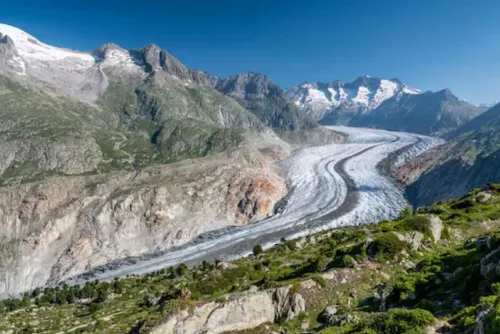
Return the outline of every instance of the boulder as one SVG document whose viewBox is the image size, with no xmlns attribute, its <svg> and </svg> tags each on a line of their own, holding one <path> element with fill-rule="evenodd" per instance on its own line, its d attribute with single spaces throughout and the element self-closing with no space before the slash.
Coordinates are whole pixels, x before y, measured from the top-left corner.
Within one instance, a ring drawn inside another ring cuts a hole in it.
<svg viewBox="0 0 500 334">
<path fill-rule="evenodd" d="M 334 306 L 327 306 L 323 312 L 318 316 L 318 322 L 322 323 L 324 327 L 335 326 L 343 326 L 347 324 L 350 324 L 359 322 L 359 318 L 357 315 L 349 314 L 337 314 L 337 308 Z"/>
<path fill-rule="evenodd" d="M 487 255 L 481 259 L 480 264 L 481 275 L 487 279 L 492 279 L 500 275 L 500 247 Z"/>
<path fill-rule="evenodd" d="M 327 306 L 319 315 L 317 321 L 318 319 L 318 322 L 322 323 L 326 326 L 333 326 L 329 323 L 331 323 L 333 319 L 336 315 L 338 311 L 336 306 L 332 305 L 331 306 Z"/>
<path fill-rule="evenodd" d="M 492 196 L 491 192 L 487 191 L 481 191 L 483 192 L 479 192 L 475 197 L 475 200 L 479 203 L 485 203 L 489 201 L 492 197 Z"/>
<path fill-rule="evenodd" d="M 433 237 L 435 242 L 439 242 L 441 239 L 441 237 L 443 229 L 443 224 L 441 220 L 438 216 L 432 215 L 430 216 L 429 217 L 429 228 Z"/>
<path fill-rule="evenodd" d="M 413 231 L 406 233 L 403 234 L 396 232 L 393 233 L 398 237 L 398 239 L 405 242 L 408 246 L 410 250 L 415 251 L 419 250 L 422 247 L 424 239 L 424 235 L 420 232 L 416 231 Z"/>
</svg>

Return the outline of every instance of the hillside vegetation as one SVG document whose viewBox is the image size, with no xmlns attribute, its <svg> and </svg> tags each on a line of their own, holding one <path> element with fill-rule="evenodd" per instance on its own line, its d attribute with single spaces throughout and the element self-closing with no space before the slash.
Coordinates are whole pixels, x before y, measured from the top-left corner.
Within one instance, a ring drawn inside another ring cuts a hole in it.
<svg viewBox="0 0 500 334">
<path fill-rule="evenodd" d="M 395 221 L 385 221 L 371 226 L 339 228 L 294 240 L 285 240 L 266 251 L 256 244 L 253 255 L 230 262 L 203 263 L 196 267 L 178 266 L 143 276 L 133 276 L 108 282 L 89 281 L 83 287 L 63 284 L 56 287 L 34 290 L 17 299 L 8 299 L 1 302 L 0 330 L 19 332 L 62 332 L 131 333 L 151 332 L 168 333 L 178 328 L 176 332 L 191 333 L 188 324 L 199 318 L 203 308 L 214 304 L 219 311 L 232 303 L 242 303 L 241 294 L 247 300 L 259 291 L 283 291 L 274 289 L 285 286 L 289 294 L 297 297 L 285 299 L 299 309 L 298 314 L 288 312 L 288 317 L 265 323 L 255 328 L 238 328 L 253 333 L 267 333 L 271 331 L 333 333 L 423 333 L 430 328 L 443 328 L 452 333 L 463 333 L 482 325 L 486 333 L 498 333 L 500 267 L 498 263 L 500 256 L 500 185 L 490 185 L 482 190 L 476 190 L 461 198 L 421 208 L 415 214 L 406 209 Z"/>
</svg>

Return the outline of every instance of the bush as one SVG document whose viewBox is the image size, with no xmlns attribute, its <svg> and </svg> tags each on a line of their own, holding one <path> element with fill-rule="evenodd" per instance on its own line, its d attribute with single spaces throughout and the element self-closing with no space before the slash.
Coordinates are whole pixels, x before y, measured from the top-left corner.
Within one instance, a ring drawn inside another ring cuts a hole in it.
<svg viewBox="0 0 500 334">
<path fill-rule="evenodd" d="M 430 237 L 432 234 L 430 230 L 430 221 L 428 217 L 420 215 L 419 215 L 411 217 L 403 222 L 402 226 L 405 231 L 417 231 L 423 233 L 426 237 Z"/>
<path fill-rule="evenodd" d="M 322 272 L 326 270 L 329 262 L 328 260 L 329 259 L 324 256 L 320 256 L 313 264 L 312 269 L 313 272 Z"/>
<path fill-rule="evenodd" d="M 379 333 L 390 334 L 396 334 L 417 333 L 421 331 L 426 327 L 434 324 L 435 320 L 434 316 L 428 311 L 420 309 L 390 309 L 388 312 L 378 315 L 370 327 Z"/>
<path fill-rule="evenodd" d="M 253 254 L 256 256 L 257 256 L 263 253 L 263 249 L 261 245 L 260 244 L 255 246 L 254 246 L 253 250 Z"/>
<path fill-rule="evenodd" d="M 94 314 L 101 309 L 101 304 L 100 304 L 93 302 L 90 305 L 89 303 L 88 309 L 91 314 Z"/>
<path fill-rule="evenodd" d="M 380 256 L 384 258 L 391 258 L 402 252 L 402 251 L 406 249 L 406 245 L 403 241 L 399 240 L 395 234 L 391 233 L 385 233 L 378 236 L 374 239 L 370 245 L 370 252 L 372 256 Z"/>
<path fill-rule="evenodd" d="M 404 220 L 410 218 L 412 216 L 412 212 L 410 208 L 409 207 L 405 207 L 400 213 L 398 218 L 396 219 L 399 220 Z"/>
<path fill-rule="evenodd" d="M 188 267 L 185 264 L 181 263 L 176 269 L 177 275 L 180 277 L 184 276 L 188 271 Z"/>
<path fill-rule="evenodd" d="M 467 198 L 451 205 L 451 209 L 457 209 L 457 210 L 470 208 L 474 206 L 475 205 L 475 201 L 471 198 Z"/>
<path fill-rule="evenodd" d="M 357 265 L 356 261 L 350 256 L 349 255 L 345 255 L 342 259 L 342 266 L 345 268 L 355 268 Z"/>
</svg>

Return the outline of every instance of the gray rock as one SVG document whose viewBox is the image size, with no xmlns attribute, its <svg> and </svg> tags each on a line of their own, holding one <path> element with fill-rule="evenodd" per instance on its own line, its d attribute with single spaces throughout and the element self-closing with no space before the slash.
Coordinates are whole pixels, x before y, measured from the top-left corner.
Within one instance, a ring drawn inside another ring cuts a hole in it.
<svg viewBox="0 0 500 334">
<path fill-rule="evenodd" d="M 416 251 L 422 248 L 424 239 L 424 235 L 420 232 L 416 231 L 412 231 L 402 234 L 397 232 L 393 232 L 398 238 L 400 240 L 405 242 L 408 246 L 410 250 L 415 251 Z"/>
<path fill-rule="evenodd" d="M 216 334 L 231 331 L 239 331 L 256 327 L 264 323 L 278 321 L 289 320 L 295 317 L 300 313 L 305 311 L 305 301 L 301 295 L 290 293 L 291 286 L 287 286 L 265 291 L 243 293 L 231 296 L 224 304 L 213 302 L 202 305 L 194 309 L 191 313 L 187 310 L 174 314 L 170 314 L 163 323 L 152 330 L 151 333 L 156 334 L 190 334 L 207 333 Z"/>
<path fill-rule="evenodd" d="M 329 324 L 338 311 L 336 306 L 335 305 L 331 305 L 331 306 L 324 307 L 326 308 L 319 314 L 318 318 L 318 322 L 325 324 Z"/>
<path fill-rule="evenodd" d="M 443 224 L 441 220 L 438 216 L 432 215 L 430 216 L 429 217 L 429 228 L 433 237 L 435 242 L 439 242 L 441 240 L 441 236 L 443 228 Z"/>
<path fill-rule="evenodd" d="M 487 191 L 481 191 L 483 192 L 479 192 L 475 197 L 475 200 L 480 203 L 485 203 L 489 201 L 492 197 L 492 196 L 491 192 Z"/>
<path fill-rule="evenodd" d="M 476 318 L 476 325 L 474 328 L 474 334 L 486 334 L 491 327 L 491 323 L 487 320 L 488 316 L 493 312 L 493 308 L 491 307 L 482 307 L 477 311 Z"/>
<path fill-rule="evenodd" d="M 481 259 L 480 264 L 481 275 L 487 279 L 493 279 L 498 276 L 500 276 L 500 248 L 491 252 Z"/>
</svg>

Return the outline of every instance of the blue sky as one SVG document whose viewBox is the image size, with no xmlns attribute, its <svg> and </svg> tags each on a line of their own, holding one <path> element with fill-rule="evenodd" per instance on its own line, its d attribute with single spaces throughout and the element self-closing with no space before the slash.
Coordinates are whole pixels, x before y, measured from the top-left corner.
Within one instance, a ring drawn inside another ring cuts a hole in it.
<svg viewBox="0 0 500 334">
<path fill-rule="evenodd" d="M 497 18 L 500 13 L 500 0 L 416 0 L 408 1 L 386 0 L 311 0 L 305 1 L 257 0 L 125 1 L 104 0 L 68 1 L 42 0 L 0 1 L 0 22 L 17 26 L 49 44 L 83 50 L 91 50 L 106 42 L 114 42 L 126 48 L 136 48 L 152 42 L 166 49 L 189 67 L 205 70 L 219 76 L 226 76 L 248 71 L 265 73 L 283 88 L 306 81 L 354 80 L 357 76 L 365 74 L 387 78 L 397 77 L 409 85 L 423 90 L 449 88 L 460 97 L 476 103 L 500 101 L 500 25 Z"/>
</svg>

